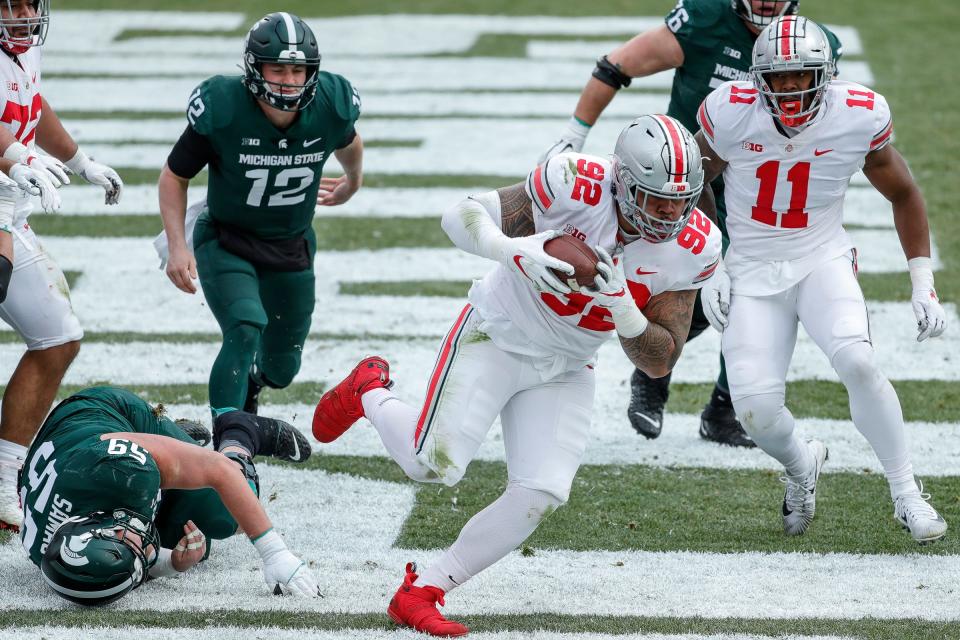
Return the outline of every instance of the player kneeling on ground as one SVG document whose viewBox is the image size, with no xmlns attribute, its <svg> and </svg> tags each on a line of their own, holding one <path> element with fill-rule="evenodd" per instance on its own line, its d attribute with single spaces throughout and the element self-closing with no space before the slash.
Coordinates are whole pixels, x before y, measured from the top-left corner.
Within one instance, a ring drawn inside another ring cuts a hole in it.
<svg viewBox="0 0 960 640">
<path fill-rule="evenodd" d="M 209 539 L 226 539 L 242 529 L 261 556 L 264 580 L 275 593 L 317 596 L 317 582 L 306 564 L 289 551 L 258 501 L 259 484 L 252 458 L 259 454 L 295 462 L 305 461 L 312 451 L 306 438 L 287 423 L 238 411 L 223 414 L 214 421 L 214 451 L 201 448 L 183 429 L 129 391 L 108 387 L 94 387 L 70 396 L 51 411 L 27 455 L 22 478 L 23 520 L 21 540 L 33 563 L 40 567 L 43 579 L 57 594 L 78 604 L 97 605 L 111 603 L 139 586 L 147 579 L 186 571 L 209 554 Z"/>
<path fill-rule="evenodd" d="M 407 405 L 391 392 L 388 362 L 376 357 L 363 360 L 347 378 L 322 397 L 314 415 L 313 434 L 324 443 L 334 440 L 363 415 L 373 423 L 391 456 L 413 480 L 456 485 L 499 414 L 502 424 L 509 480 L 504 494 L 471 519 L 439 561 L 418 575 L 413 564 L 408 565 L 405 580 L 391 601 L 387 612 L 395 622 L 437 635 L 463 635 L 467 627 L 445 619 L 435 607 L 445 594 L 507 555 L 524 541 L 550 513 L 566 502 L 588 440 L 593 404 L 597 350 L 616 332 L 631 362 L 653 376 L 667 375 L 679 357 L 689 328 L 696 290 L 709 278 L 720 259 L 720 232 L 694 207 L 704 183 L 700 155 L 691 135 L 675 119 L 659 115 L 637 118 L 619 136 L 612 159 L 576 153 L 561 153 L 535 168 L 524 183 L 467 198 L 443 215 L 442 226 L 458 248 L 499 262 L 469 293 L 469 300 L 443 342 L 422 408 Z M 593 287 L 572 291 L 566 276 L 575 270 L 549 253 L 547 242 L 566 234 L 595 247 L 600 259 Z"/>
<path fill-rule="evenodd" d="M 902 157 L 891 144 L 892 118 L 884 96 L 858 84 L 833 80 L 833 62 L 827 37 L 816 23 L 800 16 L 784 16 L 762 31 L 753 49 L 752 81 L 727 82 L 708 96 L 699 110 L 701 129 L 695 136 L 705 160 L 706 180 L 724 177 L 730 245 L 724 264 L 702 292 L 705 314 L 721 333 L 733 402 L 745 428 L 760 448 L 785 466 L 786 489 L 781 508 L 785 534 L 802 535 L 815 515 L 818 479 L 828 451 L 822 442 L 798 440 L 790 411 L 785 406 L 785 380 L 796 341 L 798 321 L 827 357 L 848 392 L 852 421 L 874 450 L 884 470 L 894 503 L 894 517 L 921 543 L 941 538 L 948 528 L 914 478 L 901 407 L 895 390 L 876 364 L 864 297 L 857 279 L 857 252 L 842 225 L 844 196 L 851 177 L 861 169 L 874 187 L 892 203 L 895 223 L 913 283 L 913 304 L 920 341 L 943 333 L 947 319 L 933 288 L 928 224 L 924 200 Z"/>
</svg>

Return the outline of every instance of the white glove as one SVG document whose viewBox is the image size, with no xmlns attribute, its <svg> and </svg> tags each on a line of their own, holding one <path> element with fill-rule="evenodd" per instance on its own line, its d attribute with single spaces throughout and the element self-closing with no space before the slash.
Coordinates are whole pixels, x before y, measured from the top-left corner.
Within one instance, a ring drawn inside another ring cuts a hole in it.
<svg viewBox="0 0 960 640">
<path fill-rule="evenodd" d="M 35 165 L 29 165 L 18 163 L 9 168 L 9 175 L 25 193 L 40 197 L 41 205 L 45 212 L 54 212 L 60 208 L 61 200 L 48 171 L 38 169 Z"/>
<path fill-rule="evenodd" d="M 591 127 L 584 124 L 575 117 L 571 117 L 559 140 L 552 145 L 538 160 L 538 164 L 542 164 L 551 158 L 561 153 L 573 151 L 574 152 L 581 152 Z"/>
<path fill-rule="evenodd" d="M 912 284 L 912 305 L 917 321 L 918 334 L 917 341 L 921 342 L 926 339 L 940 336 L 946 329 L 946 316 L 945 311 L 939 301 L 935 290 L 931 259 L 927 257 L 918 257 L 907 260 Z"/>
<path fill-rule="evenodd" d="M 722 261 L 717 266 L 715 272 L 706 282 L 701 291 L 701 304 L 705 316 L 713 328 L 722 333 L 728 324 L 728 318 L 730 298 L 731 280 Z"/>
<path fill-rule="evenodd" d="M 31 150 L 20 142 L 14 142 L 8 146 L 2 156 L 12 162 L 26 165 L 38 172 L 46 173 L 49 180 L 53 186 L 57 188 L 70 182 L 64 163 L 48 155 L 43 155 Z"/>
<path fill-rule="evenodd" d="M 321 595 L 316 579 L 307 565 L 290 551 L 283 540 L 277 532 L 272 529 L 260 536 L 253 544 L 260 555 L 263 563 L 262 570 L 264 579 L 267 585 L 272 588 L 275 595 L 291 594 L 304 597 L 316 597 Z"/>
<path fill-rule="evenodd" d="M 595 278 L 594 287 L 581 289 L 593 296 L 594 303 L 606 308 L 610 311 L 618 334 L 625 338 L 632 338 L 640 335 L 646 331 L 649 321 L 638 307 L 629 290 L 624 272 L 621 246 L 615 252 L 616 260 L 599 244 L 595 249 L 600 261 L 597 265 L 598 274 Z"/>
<path fill-rule="evenodd" d="M 525 277 L 536 291 L 564 295 L 570 293 L 571 289 L 554 274 L 551 269 L 562 271 L 572 276 L 575 269 L 569 264 L 551 256 L 544 251 L 543 245 L 549 240 L 563 235 L 562 230 L 547 230 L 534 235 L 514 238 L 504 236 L 501 248 L 501 263 Z"/>
<path fill-rule="evenodd" d="M 78 149 L 74 157 L 66 162 L 66 166 L 74 173 L 82 177 L 88 182 L 101 186 L 105 189 L 105 204 L 110 205 L 118 203 L 122 192 L 123 182 L 115 170 L 106 165 L 97 162 L 87 157 L 85 153 Z"/>
</svg>

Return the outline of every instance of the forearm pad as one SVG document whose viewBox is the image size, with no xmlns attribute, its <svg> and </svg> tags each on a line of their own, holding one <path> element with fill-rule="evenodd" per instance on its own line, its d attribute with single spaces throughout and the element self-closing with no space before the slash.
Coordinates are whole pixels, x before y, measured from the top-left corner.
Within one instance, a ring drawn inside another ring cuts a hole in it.
<svg viewBox="0 0 960 640">
<path fill-rule="evenodd" d="M 612 63 L 606 55 L 597 60 L 596 66 L 592 73 L 592 76 L 615 90 L 630 86 L 632 79 L 622 71 L 619 64 Z"/>
<path fill-rule="evenodd" d="M 5 256 L 0 255 L 0 304 L 5 300 L 11 279 L 12 276 L 13 266 L 9 259 Z"/>
</svg>

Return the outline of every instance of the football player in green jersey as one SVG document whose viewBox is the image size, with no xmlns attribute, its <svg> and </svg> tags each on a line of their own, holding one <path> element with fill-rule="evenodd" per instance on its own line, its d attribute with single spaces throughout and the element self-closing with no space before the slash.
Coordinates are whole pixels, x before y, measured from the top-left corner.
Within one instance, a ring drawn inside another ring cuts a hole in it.
<svg viewBox="0 0 960 640">
<path fill-rule="evenodd" d="M 542 156 L 541 162 L 561 152 L 581 150 L 591 127 L 619 90 L 630 85 L 632 79 L 675 69 L 667 115 L 675 117 L 694 134 L 700 129 L 695 115 L 703 100 L 714 88 L 729 80 L 748 79 L 753 44 L 761 30 L 781 15 L 797 13 L 800 0 L 679 0 L 660 26 L 636 36 L 609 54 L 601 57 L 581 95 L 573 116 L 557 142 Z M 635 430 L 648 438 L 658 438 L 662 429 L 664 408 L 669 394 L 670 375 L 654 380 L 637 368 L 631 377 L 631 399 L 627 415 Z M 720 373 L 710 399 L 701 415 L 700 435 L 705 439 L 733 446 L 752 447 L 756 446 L 737 420 L 730 397 L 724 362 L 720 357 Z M 711 183 L 716 200 L 717 222 L 723 235 L 724 251 L 728 244 L 725 221 L 722 178 Z M 692 340 L 709 326 L 698 294 L 688 340 Z M 839 38 L 824 28 L 837 61 L 842 51 Z"/>
<path fill-rule="evenodd" d="M 315 303 L 313 260 L 317 245 L 312 225 L 315 205 L 335 205 L 347 201 L 362 184 L 362 142 L 354 127 L 360 111 L 360 97 L 345 78 L 319 70 L 320 54 L 316 39 L 307 23 L 292 14 L 281 12 L 269 14 L 252 26 L 246 38 L 242 76 L 215 76 L 202 83 L 190 97 L 187 111 L 188 125 L 171 152 L 159 180 L 159 199 L 169 253 L 166 271 L 172 282 L 184 292 L 195 293 L 198 273 L 206 301 L 221 327 L 224 340 L 209 377 L 209 402 L 214 415 L 241 408 L 256 414 L 258 395 L 262 387 L 288 387 L 298 370 Z M 189 240 L 185 231 L 194 221 L 186 219 L 187 183 L 205 166 L 210 166 L 207 198 Z M 332 153 L 346 171 L 343 177 L 320 179 L 323 166 Z"/>
<path fill-rule="evenodd" d="M 239 411 L 222 414 L 214 422 L 214 451 L 201 448 L 183 429 L 131 392 L 111 387 L 96 387 L 77 392 L 55 407 L 47 418 L 27 454 L 19 488 L 23 507 L 22 544 L 45 581 L 57 594 L 79 604 L 98 605 L 114 601 L 151 578 L 188 570 L 209 553 L 208 539 L 226 539 L 242 529 L 263 558 L 263 578 L 275 592 L 317 596 L 316 580 L 306 565 L 288 550 L 258 501 L 259 484 L 252 457 L 259 454 L 303 463 L 312 451 L 304 435 L 286 423 Z"/>
</svg>

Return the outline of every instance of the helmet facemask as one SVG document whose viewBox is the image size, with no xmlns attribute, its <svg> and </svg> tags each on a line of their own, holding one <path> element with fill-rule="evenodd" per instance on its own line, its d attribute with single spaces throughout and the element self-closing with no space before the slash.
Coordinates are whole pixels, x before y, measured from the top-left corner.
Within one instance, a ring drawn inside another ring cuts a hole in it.
<svg viewBox="0 0 960 640">
<path fill-rule="evenodd" d="M 305 109 L 315 97 L 319 75 L 320 56 L 316 40 L 308 25 L 296 16 L 281 11 L 266 16 L 255 24 L 247 34 L 243 57 L 244 83 L 255 97 L 274 108 L 285 111 L 295 111 Z M 307 71 L 304 84 L 289 84 L 268 82 L 263 75 L 263 64 L 304 65 Z M 293 89 L 288 94 L 284 89 Z"/>
<path fill-rule="evenodd" d="M 816 24 L 802 17 L 791 17 L 781 18 L 766 28 L 759 36 L 754 46 L 753 59 L 750 72 L 754 84 L 763 98 L 762 105 L 776 119 L 787 127 L 798 128 L 804 127 L 817 112 L 823 101 L 827 88 L 835 73 L 835 66 L 826 36 Z M 805 71 L 813 72 L 813 79 L 808 89 L 786 92 L 774 91 L 770 76 L 777 73 Z"/>
<path fill-rule="evenodd" d="M 50 4 L 49 0 L 32 0 L 31 4 L 36 14 L 32 17 L 14 17 L 13 0 L 0 0 L 0 45 L 7 51 L 15 55 L 23 54 L 32 47 L 43 45 L 48 30 L 50 15 L 49 8 Z"/>
<path fill-rule="evenodd" d="M 318 81 L 319 57 L 312 65 L 304 59 L 285 60 L 257 58 L 254 54 L 247 52 L 244 57 L 245 82 L 249 88 L 257 86 L 257 90 L 250 89 L 257 98 L 277 109 L 285 111 L 296 111 L 306 108 L 315 97 L 316 87 Z M 303 65 L 307 67 L 307 76 L 304 84 L 292 84 L 268 82 L 264 79 L 262 71 L 263 64 L 292 64 Z M 284 89 L 295 89 L 292 93 L 283 92 Z"/>
<path fill-rule="evenodd" d="M 160 546 L 159 535 L 153 523 L 139 514 L 125 509 L 118 509 L 109 514 L 98 512 L 67 519 L 52 537 L 41 563 L 41 573 L 48 585 L 61 596 L 76 603 L 86 605 L 103 605 L 117 600 L 145 582 L 151 567 L 156 563 Z M 109 568 L 100 565 L 105 562 Z"/>
<path fill-rule="evenodd" d="M 704 175 L 699 149 L 691 134 L 676 119 L 663 115 L 646 115 L 636 119 L 622 131 L 616 143 L 613 157 L 613 191 L 621 215 L 628 228 L 625 235 L 642 238 L 653 243 L 667 242 L 676 238 L 687 224 L 704 185 Z M 675 220 L 664 219 L 654 212 L 653 197 L 682 203 L 680 214 Z"/>
<path fill-rule="evenodd" d="M 760 12 L 754 11 L 752 0 L 731 0 L 733 10 L 744 20 L 758 28 L 762 29 L 783 15 L 788 15 L 797 14 L 798 8 L 799 0 L 793 0 L 781 3 L 784 5 L 777 12 L 776 7 L 778 0 L 762 0 Z"/>
<path fill-rule="evenodd" d="M 692 188 L 688 182 L 668 182 L 659 190 L 646 189 L 639 180 L 624 163 L 614 156 L 614 184 L 616 200 L 623 218 L 636 233 L 631 235 L 642 238 L 653 243 L 667 242 L 676 238 L 687 224 L 702 190 L 702 181 L 698 187 Z M 673 200 L 682 200 L 684 204 L 681 214 L 677 220 L 665 220 L 651 213 L 647 209 L 650 196 Z"/>
</svg>

